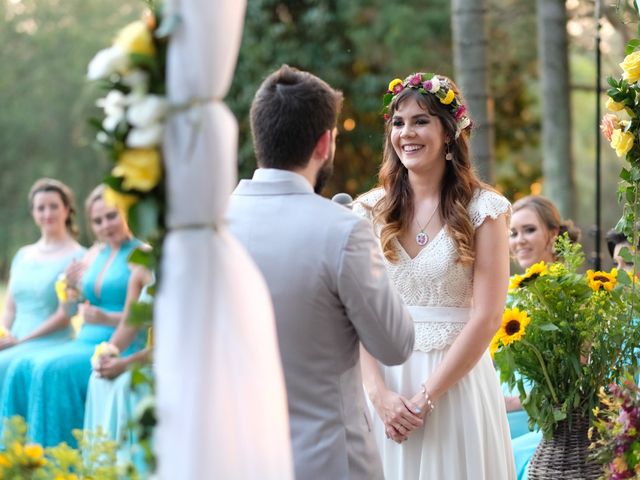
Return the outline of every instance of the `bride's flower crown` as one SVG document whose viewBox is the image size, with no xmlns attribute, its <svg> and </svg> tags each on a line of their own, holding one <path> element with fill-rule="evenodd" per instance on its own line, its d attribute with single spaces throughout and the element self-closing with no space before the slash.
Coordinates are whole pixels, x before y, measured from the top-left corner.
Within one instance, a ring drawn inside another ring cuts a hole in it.
<svg viewBox="0 0 640 480">
<path fill-rule="evenodd" d="M 434 94 L 444 106 L 445 104 L 455 119 L 457 127 L 455 137 L 457 138 L 463 130 L 472 125 L 471 119 L 467 115 L 467 108 L 459 99 L 455 94 L 449 83 L 448 79 L 431 73 L 416 73 L 406 77 L 404 81 L 398 78 L 394 79 L 389 83 L 388 90 L 383 98 L 383 111 L 385 120 L 389 118 L 388 111 L 389 106 L 394 97 L 406 88 L 412 88 L 417 90 L 424 95 Z"/>
</svg>

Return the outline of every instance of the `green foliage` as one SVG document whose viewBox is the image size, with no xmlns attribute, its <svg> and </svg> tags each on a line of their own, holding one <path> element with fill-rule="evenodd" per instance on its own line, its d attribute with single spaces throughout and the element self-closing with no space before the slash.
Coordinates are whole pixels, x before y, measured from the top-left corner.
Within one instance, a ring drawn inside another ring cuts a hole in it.
<svg viewBox="0 0 640 480">
<path fill-rule="evenodd" d="M 504 332 L 506 328 L 504 324 L 495 340 L 495 361 L 501 372 L 501 379 L 513 387 L 518 386 L 522 405 L 529 415 L 531 429 L 536 423 L 542 430 L 546 439 L 552 435 L 558 422 L 577 412 L 586 417 L 597 403 L 597 391 L 620 377 L 627 366 L 637 364 L 635 349 L 640 337 L 634 321 L 639 289 L 625 272 L 598 272 L 588 271 L 586 275 L 577 273 L 584 260 L 580 245 L 571 243 L 566 234 L 558 239 L 556 249 L 563 262 L 546 265 L 542 262 L 531 267 L 522 275 L 514 276 L 510 290 L 511 306 L 528 315 L 530 323 L 524 326 L 524 337 L 511 341 L 505 340 Z M 527 393 L 525 387 L 527 383 L 532 387 Z"/>
</svg>

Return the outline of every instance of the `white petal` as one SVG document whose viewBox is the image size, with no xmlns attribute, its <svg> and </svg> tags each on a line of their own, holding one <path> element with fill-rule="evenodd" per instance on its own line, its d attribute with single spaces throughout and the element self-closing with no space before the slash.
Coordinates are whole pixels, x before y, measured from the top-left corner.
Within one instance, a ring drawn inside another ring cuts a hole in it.
<svg viewBox="0 0 640 480">
<path fill-rule="evenodd" d="M 164 97 L 153 95 L 149 95 L 144 97 L 141 101 L 131 105 L 127 111 L 127 119 L 130 124 L 136 127 L 146 127 L 161 120 L 166 114 L 168 110 L 168 103 Z"/>
<path fill-rule="evenodd" d="M 124 119 L 124 114 L 109 115 L 103 120 L 102 125 L 103 129 L 107 131 L 112 132 L 116 129 L 117 125 Z"/>
<path fill-rule="evenodd" d="M 90 62 L 88 66 L 87 78 L 90 80 L 95 80 L 107 78 L 114 73 L 126 69 L 129 63 L 129 59 L 125 51 L 118 47 L 111 47 L 99 51 Z"/>
<path fill-rule="evenodd" d="M 131 129 L 128 134 L 126 142 L 127 146 L 131 148 L 148 148 L 156 146 L 161 143 L 163 135 L 163 125 L 159 123 L 157 123 L 144 127 Z"/>
</svg>

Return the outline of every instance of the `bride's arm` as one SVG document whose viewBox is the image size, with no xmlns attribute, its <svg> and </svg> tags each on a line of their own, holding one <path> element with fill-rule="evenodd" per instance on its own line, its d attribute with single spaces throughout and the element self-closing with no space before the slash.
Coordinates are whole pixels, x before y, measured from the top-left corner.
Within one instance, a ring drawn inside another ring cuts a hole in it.
<svg viewBox="0 0 640 480">
<path fill-rule="evenodd" d="M 437 400 L 470 371 L 486 351 L 494 335 L 500 326 L 507 293 L 509 274 L 509 257 L 507 228 L 505 215 L 501 215 L 494 220 L 489 217 L 477 228 L 475 238 L 475 258 L 473 278 L 473 298 L 469 321 L 452 345 L 440 364 L 424 384 L 426 391 L 434 405 L 437 409 Z M 424 392 L 418 392 L 411 400 L 420 406 L 424 403 Z"/>
<path fill-rule="evenodd" d="M 399 394 L 388 389 L 382 377 L 377 360 L 360 345 L 360 357 L 363 382 L 366 392 L 378 415 L 385 425 L 385 431 L 393 440 L 399 443 L 407 438 L 408 434 L 423 424 L 421 417 L 421 410 Z"/>
</svg>

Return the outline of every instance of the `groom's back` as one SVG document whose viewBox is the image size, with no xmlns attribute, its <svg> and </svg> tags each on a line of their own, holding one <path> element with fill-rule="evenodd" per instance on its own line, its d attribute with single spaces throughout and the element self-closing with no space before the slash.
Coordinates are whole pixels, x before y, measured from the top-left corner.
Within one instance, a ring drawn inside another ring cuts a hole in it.
<svg viewBox="0 0 640 480">
<path fill-rule="evenodd" d="M 376 304 L 380 299 L 368 292 L 367 278 L 385 273 L 381 262 L 376 268 L 380 271 L 344 272 L 356 268 L 350 259 L 355 254 L 375 258 L 376 248 L 369 225 L 347 209 L 312 193 L 295 192 L 284 184 L 250 181 L 242 181 L 232 196 L 228 216 L 230 230 L 247 249 L 266 279 L 273 301 L 287 391 L 294 458 L 297 479 L 382 478 L 380 462 L 370 430 L 368 413 L 365 405 L 358 359 L 360 336 L 387 363 L 401 363 L 410 352 L 413 342 L 413 333 L 398 299 L 390 295 L 388 284 L 383 282 L 379 293 L 384 307 L 377 308 Z M 393 325 L 381 333 L 378 321 L 379 311 L 385 311 Z M 370 331 L 366 319 L 369 304 L 378 312 L 371 315 Z M 358 288 L 358 277 L 362 277 L 363 289 Z"/>
</svg>

